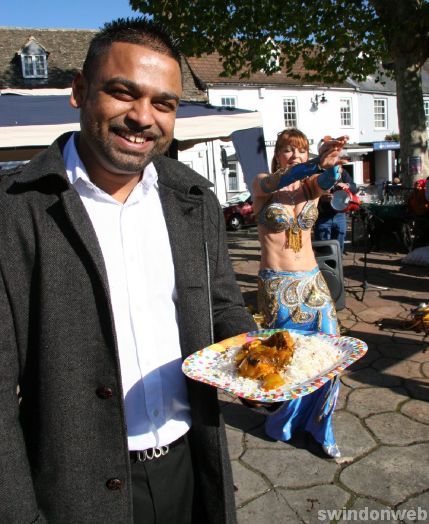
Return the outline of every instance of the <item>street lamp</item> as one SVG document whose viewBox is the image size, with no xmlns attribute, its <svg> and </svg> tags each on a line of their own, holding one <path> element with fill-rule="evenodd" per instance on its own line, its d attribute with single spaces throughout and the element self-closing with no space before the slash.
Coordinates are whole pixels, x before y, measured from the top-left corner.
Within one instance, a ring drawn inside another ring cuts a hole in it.
<svg viewBox="0 0 429 524">
<path fill-rule="evenodd" d="M 323 104 L 329 101 L 327 99 L 324 92 L 321 95 L 317 94 L 311 99 L 312 107 L 313 110 L 317 110 L 318 108 L 319 103 Z"/>
</svg>

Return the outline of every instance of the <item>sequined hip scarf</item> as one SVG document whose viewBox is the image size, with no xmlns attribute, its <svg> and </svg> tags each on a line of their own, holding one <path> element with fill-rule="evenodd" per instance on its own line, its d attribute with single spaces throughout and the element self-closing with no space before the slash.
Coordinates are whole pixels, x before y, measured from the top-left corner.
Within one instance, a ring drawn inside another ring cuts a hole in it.
<svg viewBox="0 0 429 524">
<path fill-rule="evenodd" d="M 296 327 L 301 329 L 305 326 L 310 329 L 327 332 L 336 332 L 336 311 L 327 285 L 321 271 L 317 267 L 310 271 L 300 272 L 289 272 L 266 269 L 260 271 L 258 277 L 258 297 L 259 311 L 264 316 L 264 326 L 274 328 L 291 328 Z"/>
</svg>

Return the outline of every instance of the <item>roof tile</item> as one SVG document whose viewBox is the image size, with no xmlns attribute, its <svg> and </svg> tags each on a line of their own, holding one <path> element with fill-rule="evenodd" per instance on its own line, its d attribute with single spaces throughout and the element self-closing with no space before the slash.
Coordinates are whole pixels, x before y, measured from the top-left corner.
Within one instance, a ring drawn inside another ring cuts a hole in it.
<svg viewBox="0 0 429 524">
<path fill-rule="evenodd" d="M 70 87 L 74 76 L 82 67 L 90 41 L 96 34 L 97 30 L 45 29 L 16 28 L 0 27 L 0 88 L 13 88 L 17 89 L 30 88 L 65 88 Z M 48 79 L 26 79 L 22 77 L 21 65 L 18 56 L 19 51 L 32 37 L 48 52 Z M 193 74 L 184 58 L 182 62 L 183 78 L 183 99 L 189 101 L 207 101 L 207 96 L 199 81 Z"/>
</svg>

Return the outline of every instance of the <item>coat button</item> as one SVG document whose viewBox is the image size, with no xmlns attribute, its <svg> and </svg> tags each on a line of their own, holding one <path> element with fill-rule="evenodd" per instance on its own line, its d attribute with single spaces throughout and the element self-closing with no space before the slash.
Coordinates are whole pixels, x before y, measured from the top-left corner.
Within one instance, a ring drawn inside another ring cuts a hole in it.
<svg viewBox="0 0 429 524">
<path fill-rule="evenodd" d="M 117 478 L 113 478 L 108 480 L 107 479 L 106 485 L 109 490 L 118 490 L 122 489 L 123 485 L 123 481 Z"/>
<path fill-rule="evenodd" d="M 113 392 L 111 388 L 107 387 L 98 387 L 96 391 L 97 396 L 102 399 L 108 399 L 112 398 L 113 394 Z"/>
</svg>

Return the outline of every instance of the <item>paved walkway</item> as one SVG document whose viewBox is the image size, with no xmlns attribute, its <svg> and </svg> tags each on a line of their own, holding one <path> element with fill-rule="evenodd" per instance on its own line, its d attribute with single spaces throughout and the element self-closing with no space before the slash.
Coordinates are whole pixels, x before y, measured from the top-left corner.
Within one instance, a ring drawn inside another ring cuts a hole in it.
<svg viewBox="0 0 429 524">
<path fill-rule="evenodd" d="M 230 455 L 232 459 L 239 523 L 258 524 L 333 522 L 429 522 L 429 338 L 404 328 L 404 323 L 413 308 L 422 302 L 429 302 L 429 273 L 427 269 L 399 265 L 403 254 L 391 252 L 378 252 L 368 254 L 367 283 L 390 288 L 386 290 L 366 289 L 362 301 L 362 253 L 345 255 L 343 263 L 347 293 L 346 306 L 338 315 L 342 324 L 350 330 L 349 335 L 365 340 L 369 347 L 367 355 L 343 373 L 340 397 L 334 417 L 335 434 L 342 453 L 341 459 L 327 459 L 313 439 L 304 433 L 287 443 L 273 441 L 263 434 L 264 417 L 249 411 L 235 398 L 222 394 L 220 400 L 227 425 Z M 256 283 L 259 251 L 255 228 L 229 235 L 229 247 L 238 281 L 247 304 L 255 305 Z M 403 513 L 388 514 L 391 509 Z M 327 512 L 339 510 L 337 515 Z"/>
</svg>

